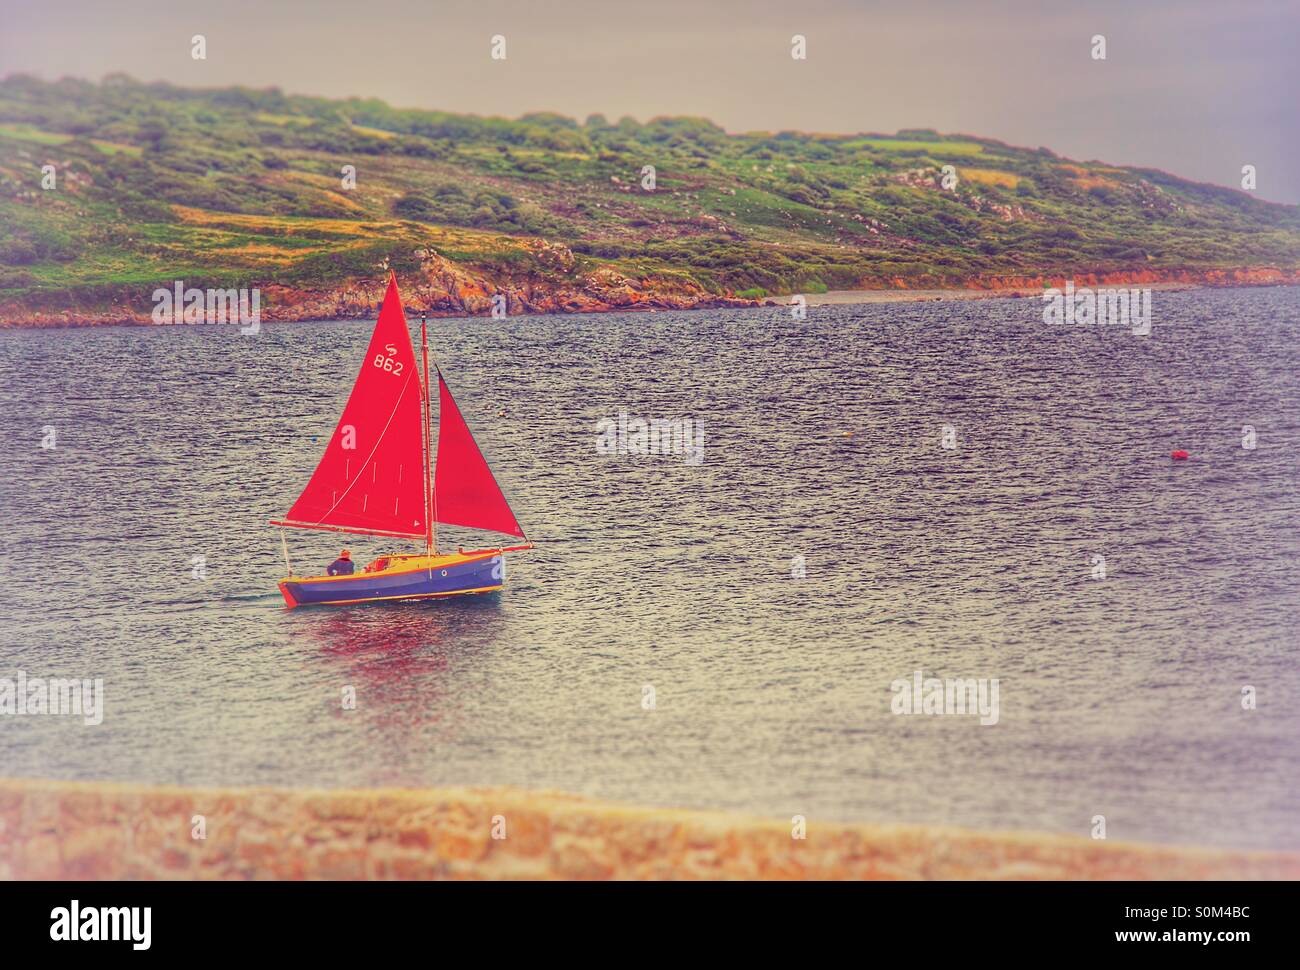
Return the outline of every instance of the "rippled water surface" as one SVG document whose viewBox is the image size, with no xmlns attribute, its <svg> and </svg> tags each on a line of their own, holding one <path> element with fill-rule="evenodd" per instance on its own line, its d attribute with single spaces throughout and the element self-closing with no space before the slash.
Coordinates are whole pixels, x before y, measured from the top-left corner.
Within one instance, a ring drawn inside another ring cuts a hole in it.
<svg viewBox="0 0 1300 970">
<path fill-rule="evenodd" d="M 435 603 L 286 611 L 275 585 L 283 570 L 278 534 L 264 522 L 284 513 L 312 470 L 358 368 L 371 323 L 267 324 L 255 338 L 226 327 L 0 331 L 0 420 L 6 428 L 0 542 L 0 675 L 103 677 L 107 716 L 96 728 L 69 718 L 0 716 L 0 775 L 170 783 L 334 786 L 500 784 L 559 789 L 647 804 L 737 809 L 768 815 L 1088 832 L 1093 815 L 1106 815 L 1109 838 L 1300 848 L 1300 461 L 1300 290 L 1156 292 L 1153 334 L 1044 326 L 1036 299 L 820 307 L 798 322 L 781 309 L 437 321 L 433 347 L 537 551 L 512 557 L 504 594 Z M 705 431 L 704 461 L 598 455 L 596 423 L 625 409 L 632 417 L 693 417 Z M 891 714 L 890 683 L 925 676 L 999 678 L 1000 720 Z M 300 571 L 334 558 L 336 537 L 296 532 L 288 540 Z M 382 549 L 379 540 L 350 540 L 358 559 Z M 341 710 L 343 687 L 356 688 L 357 710 Z M 1242 687 L 1255 688 L 1258 709 L 1242 710 Z M 1243 425 L 1257 429 L 1257 448 L 1242 448 Z M 57 448 L 40 449 L 44 427 L 56 428 Z M 207 580 L 191 576 L 195 556 L 205 557 Z M 956 448 L 942 448 L 942 426 L 954 428 Z"/>
</svg>

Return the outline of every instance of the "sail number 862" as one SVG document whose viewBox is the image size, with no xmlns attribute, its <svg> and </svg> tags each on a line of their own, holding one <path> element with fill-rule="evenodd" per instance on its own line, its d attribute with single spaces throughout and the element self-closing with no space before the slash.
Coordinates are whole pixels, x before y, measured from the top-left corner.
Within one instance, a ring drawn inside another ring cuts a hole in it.
<svg viewBox="0 0 1300 970">
<path fill-rule="evenodd" d="M 373 361 L 373 366 L 381 368 L 385 371 L 398 375 L 402 374 L 403 363 L 391 357 L 387 357 L 382 354 L 378 354 Z"/>
</svg>

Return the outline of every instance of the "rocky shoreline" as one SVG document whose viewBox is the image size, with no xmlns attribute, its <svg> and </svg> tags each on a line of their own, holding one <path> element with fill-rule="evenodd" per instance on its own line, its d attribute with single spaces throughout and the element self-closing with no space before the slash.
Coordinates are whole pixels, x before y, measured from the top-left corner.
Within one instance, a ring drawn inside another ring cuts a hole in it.
<svg viewBox="0 0 1300 970">
<path fill-rule="evenodd" d="M 0 779 L 0 879 L 69 880 L 291 880 L 314 879 L 379 880 L 478 879 L 601 880 L 719 879 L 770 880 L 1097 880 L 1130 879 L 1217 880 L 1300 880 L 1300 853 L 1141 845 L 1046 833 L 990 832 L 912 825 L 860 825 L 793 819 L 768 819 L 721 812 L 634 807 L 563 794 L 503 788 L 332 790 L 200 788 Z"/>
<path fill-rule="evenodd" d="M 493 297 L 504 296 L 506 314 L 587 313 L 786 306 L 790 297 L 751 299 L 711 294 L 691 282 L 660 279 L 633 279 L 606 268 L 560 283 L 544 280 L 505 281 L 476 276 L 451 261 L 431 255 L 420 272 L 400 279 L 407 314 L 427 313 L 431 317 L 487 316 L 493 309 Z M 898 302 L 944 299 L 972 299 L 1033 296 L 1047 286 L 1064 286 L 1065 276 L 975 277 L 954 288 L 901 279 L 868 282 L 860 289 L 806 295 L 808 304 Z M 378 278 L 325 288 L 304 288 L 274 284 L 261 287 L 261 322 L 281 322 L 373 319 L 384 290 L 384 279 Z M 142 291 L 128 303 L 119 298 L 108 307 L 58 307 L 49 293 L 38 299 L 0 297 L 0 327 L 47 328 L 129 325 L 155 326 L 149 292 Z M 1300 271 L 1265 267 L 1230 270 L 1142 270 L 1076 274 L 1069 278 L 1078 286 L 1224 287 L 1300 285 Z"/>
</svg>

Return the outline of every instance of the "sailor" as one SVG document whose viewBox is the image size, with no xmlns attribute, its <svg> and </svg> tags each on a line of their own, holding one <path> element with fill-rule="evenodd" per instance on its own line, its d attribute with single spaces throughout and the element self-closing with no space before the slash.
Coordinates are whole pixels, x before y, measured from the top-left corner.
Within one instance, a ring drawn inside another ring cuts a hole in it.
<svg viewBox="0 0 1300 970">
<path fill-rule="evenodd" d="M 327 568 L 327 574 L 331 576 L 350 575 L 354 572 L 354 565 L 351 560 L 349 550 L 343 549 L 340 553 L 339 558 L 332 563 Z"/>
</svg>

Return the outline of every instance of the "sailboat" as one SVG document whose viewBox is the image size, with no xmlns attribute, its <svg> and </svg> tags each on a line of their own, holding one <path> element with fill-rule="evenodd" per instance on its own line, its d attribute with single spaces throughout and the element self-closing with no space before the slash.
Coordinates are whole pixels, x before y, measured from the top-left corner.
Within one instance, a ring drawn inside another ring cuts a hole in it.
<svg viewBox="0 0 1300 970">
<path fill-rule="evenodd" d="M 284 518 L 269 521 L 280 528 L 287 575 L 278 585 L 288 607 L 319 604 L 353 604 L 489 593 L 501 590 L 505 580 L 505 553 L 533 548 L 505 498 L 436 364 L 439 405 L 436 454 L 431 450 L 430 377 L 427 326 L 421 321 L 422 371 L 417 364 L 395 276 L 391 271 L 386 294 L 358 375 L 334 433 L 309 481 Z M 387 537 L 423 543 L 423 551 L 383 555 L 351 575 L 296 576 L 290 563 L 285 528 Z M 440 554 L 437 545 L 438 524 L 490 531 L 524 540 L 522 544 Z"/>
</svg>

